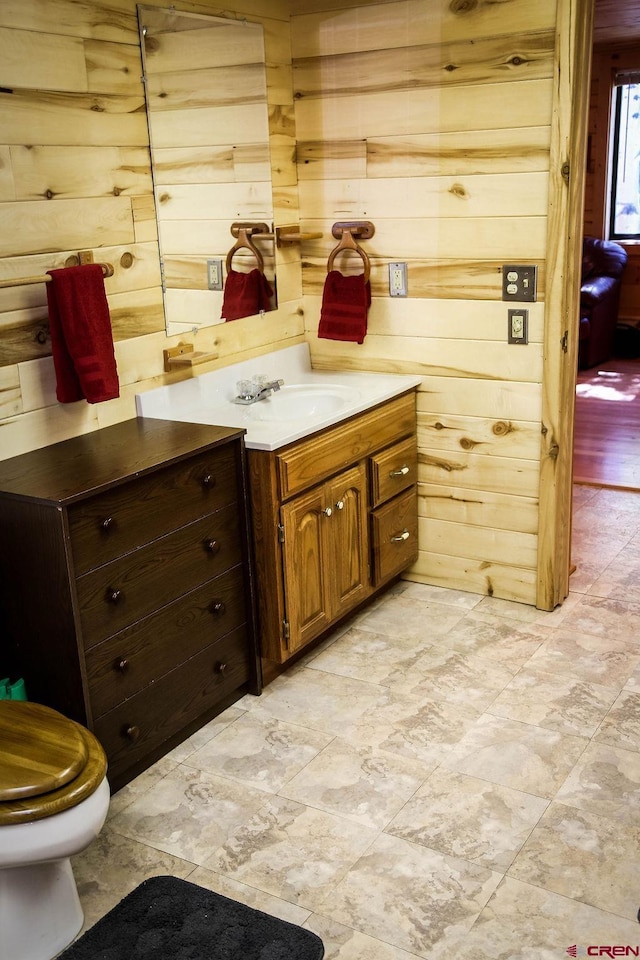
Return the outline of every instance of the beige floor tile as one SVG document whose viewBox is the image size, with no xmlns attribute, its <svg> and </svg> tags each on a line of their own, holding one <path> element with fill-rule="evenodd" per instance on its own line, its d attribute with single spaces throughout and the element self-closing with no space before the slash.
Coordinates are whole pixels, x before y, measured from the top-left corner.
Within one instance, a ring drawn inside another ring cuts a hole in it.
<svg viewBox="0 0 640 960">
<path fill-rule="evenodd" d="M 466 610 L 462 607 L 428 600 L 424 601 L 403 595 L 393 596 L 383 604 L 379 605 L 370 615 L 364 615 L 359 621 L 358 625 L 361 629 L 387 634 L 392 637 L 402 637 L 425 643 L 432 643 L 434 638 L 445 633 L 465 616 Z"/>
<path fill-rule="evenodd" d="M 433 849 L 450 856 L 460 857 L 490 869 L 505 872 L 548 806 L 548 801 L 516 790 L 439 768 L 407 803 L 386 829 L 388 833 Z"/>
<path fill-rule="evenodd" d="M 112 828 L 123 835 L 195 864 L 202 864 L 227 838 L 233 830 L 256 812 L 268 799 L 268 794 L 225 778 L 208 774 L 193 768 L 179 766 L 111 820 Z"/>
<path fill-rule="evenodd" d="M 377 835 L 377 830 L 284 798 L 267 796 L 267 802 L 260 812 L 247 819 L 203 865 L 216 872 L 290 902 L 315 911 L 326 895 L 332 891 L 352 865 L 370 845 Z"/>
<path fill-rule="evenodd" d="M 492 715 L 531 724 L 569 734 L 586 737 L 592 737 L 616 698 L 617 689 L 556 674 L 535 670 L 527 666 L 521 670 L 513 680 L 497 697 L 487 711 Z"/>
<path fill-rule="evenodd" d="M 556 798 L 566 804 L 575 806 L 582 810 L 625 821 L 633 825 L 640 825 L 640 754 L 594 741 L 587 746 L 558 792 Z"/>
<path fill-rule="evenodd" d="M 419 696 L 456 703 L 465 704 L 479 710 L 486 709 L 512 680 L 516 670 L 514 666 L 493 661 L 485 657 L 463 654 L 449 648 L 442 649 L 441 645 L 430 649 L 419 658 L 410 672 L 406 672 L 389 682 L 395 692 L 401 691 L 413 696 Z"/>
<path fill-rule="evenodd" d="M 449 753 L 443 762 L 446 768 L 541 797 L 551 799 L 565 780 L 587 745 L 589 740 L 510 720 L 484 715 Z"/>
<path fill-rule="evenodd" d="M 637 917 L 639 905 L 638 882 L 638 862 L 640 858 L 640 826 L 634 826 L 574 808 L 555 801 L 549 807 L 509 870 L 510 876 L 634 921 Z"/>
<path fill-rule="evenodd" d="M 322 938 L 325 950 L 324 960 L 415 960 L 416 954 L 407 952 L 390 944 L 379 940 L 346 926 L 313 913 L 304 925 Z"/>
<path fill-rule="evenodd" d="M 184 765 L 216 775 L 226 777 L 262 790 L 275 793 L 312 760 L 333 739 L 331 735 L 269 717 L 258 718 L 250 712 L 224 728 L 217 736 L 187 758 Z"/>
<path fill-rule="evenodd" d="M 621 689 L 631 678 L 635 669 L 640 663 L 640 647 L 636 644 L 623 640 L 604 639 L 590 634 L 583 634 L 561 628 L 555 631 L 538 649 L 529 660 L 528 667 L 532 669 L 574 677 L 589 682 Z"/>
<path fill-rule="evenodd" d="M 382 830 L 432 772 L 434 764 L 428 764 L 368 747 L 358 747 L 336 738 L 284 787 L 279 791 L 279 795 L 344 817 L 348 820 Z"/>
<path fill-rule="evenodd" d="M 469 614 L 443 636 L 438 649 L 451 649 L 463 654 L 480 656 L 511 667 L 514 671 L 523 666 L 549 636 L 550 629 L 541 625 L 497 615 L 480 606 Z"/>
<path fill-rule="evenodd" d="M 640 694 L 630 690 L 625 690 L 620 695 L 603 721 L 595 737 L 597 741 L 640 752 Z"/>
<path fill-rule="evenodd" d="M 413 671 L 424 651 L 429 649 L 434 641 L 433 637 L 420 640 L 398 636 L 394 636 L 365 629 L 352 628 L 315 657 L 310 657 L 307 664 L 310 668 L 375 683 L 387 685 Z"/>
<path fill-rule="evenodd" d="M 598 909 L 514 879 L 505 878 L 469 933 L 456 944 L 430 955 L 429 960 L 558 960 L 567 957 L 568 947 L 576 946 L 576 956 L 585 957 L 589 946 L 618 944 L 635 946 L 638 942 L 638 925 Z"/>
<path fill-rule="evenodd" d="M 563 629 L 595 635 L 607 640 L 634 642 L 640 643 L 640 633 L 637 629 L 637 625 L 640 621 L 640 604 L 592 596 L 584 596 L 562 622 Z"/>
<path fill-rule="evenodd" d="M 432 951 L 468 932 L 501 879 L 502 875 L 395 837 L 381 835 L 349 870 L 337 888 L 326 897 L 318 911 L 334 920 L 421 957 L 432 957 Z"/>
</svg>

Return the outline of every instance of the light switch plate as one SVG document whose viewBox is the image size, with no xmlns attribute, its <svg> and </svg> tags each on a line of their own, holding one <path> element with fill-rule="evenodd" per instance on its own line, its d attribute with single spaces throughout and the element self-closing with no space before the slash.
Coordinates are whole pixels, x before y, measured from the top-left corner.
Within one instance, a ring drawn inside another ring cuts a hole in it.
<svg viewBox="0 0 640 960">
<path fill-rule="evenodd" d="M 502 266 L 502 297 L 503 301 L 535 302 L 536 298 L 537 278 L 537 265 L 528 265 L 508 264 Z"/>
<path fill-rule="evenodd" d="M 508 309 L 508 343 L 517 344 L 528 344 L 528 309 Z"/>
</svg>

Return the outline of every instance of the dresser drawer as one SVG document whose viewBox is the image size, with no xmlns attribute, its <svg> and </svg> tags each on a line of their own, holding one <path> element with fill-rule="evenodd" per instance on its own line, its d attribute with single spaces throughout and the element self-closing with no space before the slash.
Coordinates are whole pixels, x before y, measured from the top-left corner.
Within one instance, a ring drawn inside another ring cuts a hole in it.
<svg viewBox="0 0 640 960">
<path fill-rule="evenodd" d="M 242 624 L 246 617 L 243 569 L 236 567 L 150 616 L 90 649 L 86 656 L 87 677 L 93 716 L 98 717 L 133 695 Z"/>
<path fill-rule="evenodd" d="M 416 483 L 417 479 L 417 438 L 409 437 L 370 458 L 371 472 L 371 504 L 375 507 Z"/>
<path fill-rule="evenodd" d="M 374 586 L 378 586 L 399 573 L 418 558 L 418 540 L 417 495 L 416 488 L 412 488 L 380 507 L 372 513 L 372 550 L 373 562 L 372 566 Z"/>
<path fill-rule="evenodd" d="M 107 753 L 110 774 L 116 781 L 121 771 L 132 766 L 174 734 L 205 713 L 254 676 L 255 669 L 250 660 L 247 630 L 244 625 L 223 638 L 95 721 L 92 728 Z"/>
<path fill-rule="evenodd" d="M 77 595 L 84 645 L 86 649 L 114 634 L 237 564 L 242 560 L 240 524 L 237 508 L 234 504 L 147 545 L 82 576 L 76 582 Z"/>
<path fill-rule="evenodd" d="M 69 507 L 69 524 L 75 572 L 78 576 L 125 553 L 237 500 L 236 463 L 236 444 L 229 444 L 142 477 L 132 480 L 105 493 Z"/>
</svg>

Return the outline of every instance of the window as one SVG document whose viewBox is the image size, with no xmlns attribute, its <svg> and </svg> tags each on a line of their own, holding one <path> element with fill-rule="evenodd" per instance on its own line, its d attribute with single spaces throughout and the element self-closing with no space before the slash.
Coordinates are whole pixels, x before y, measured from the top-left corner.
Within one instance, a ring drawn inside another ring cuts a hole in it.
<svg viewBox="0 0 640 960">
<path fill-rule="evenodd" d="M 615 80 L 612 137 L 609 238 L 615 240 L 631 239 L 640 241 L 640 73 L 619 73 Z"/>
</svg>

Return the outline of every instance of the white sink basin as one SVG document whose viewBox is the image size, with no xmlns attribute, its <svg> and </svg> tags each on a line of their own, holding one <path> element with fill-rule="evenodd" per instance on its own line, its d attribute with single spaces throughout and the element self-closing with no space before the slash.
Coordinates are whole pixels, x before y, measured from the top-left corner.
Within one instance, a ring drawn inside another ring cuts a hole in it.
<svg viewBox="0 0 640 960">
<path fill-rule="evenodd" d="M 360 392 L 354 388 L 333 384 L 293 384 L 283 386 L 269 397 L 250 406 L 248 411 L 251 419 L 262 421 L 274 421 L 307 419 L 313 417 L 330 415 L 338 412 L 360 398 Z"/>
</svg>

